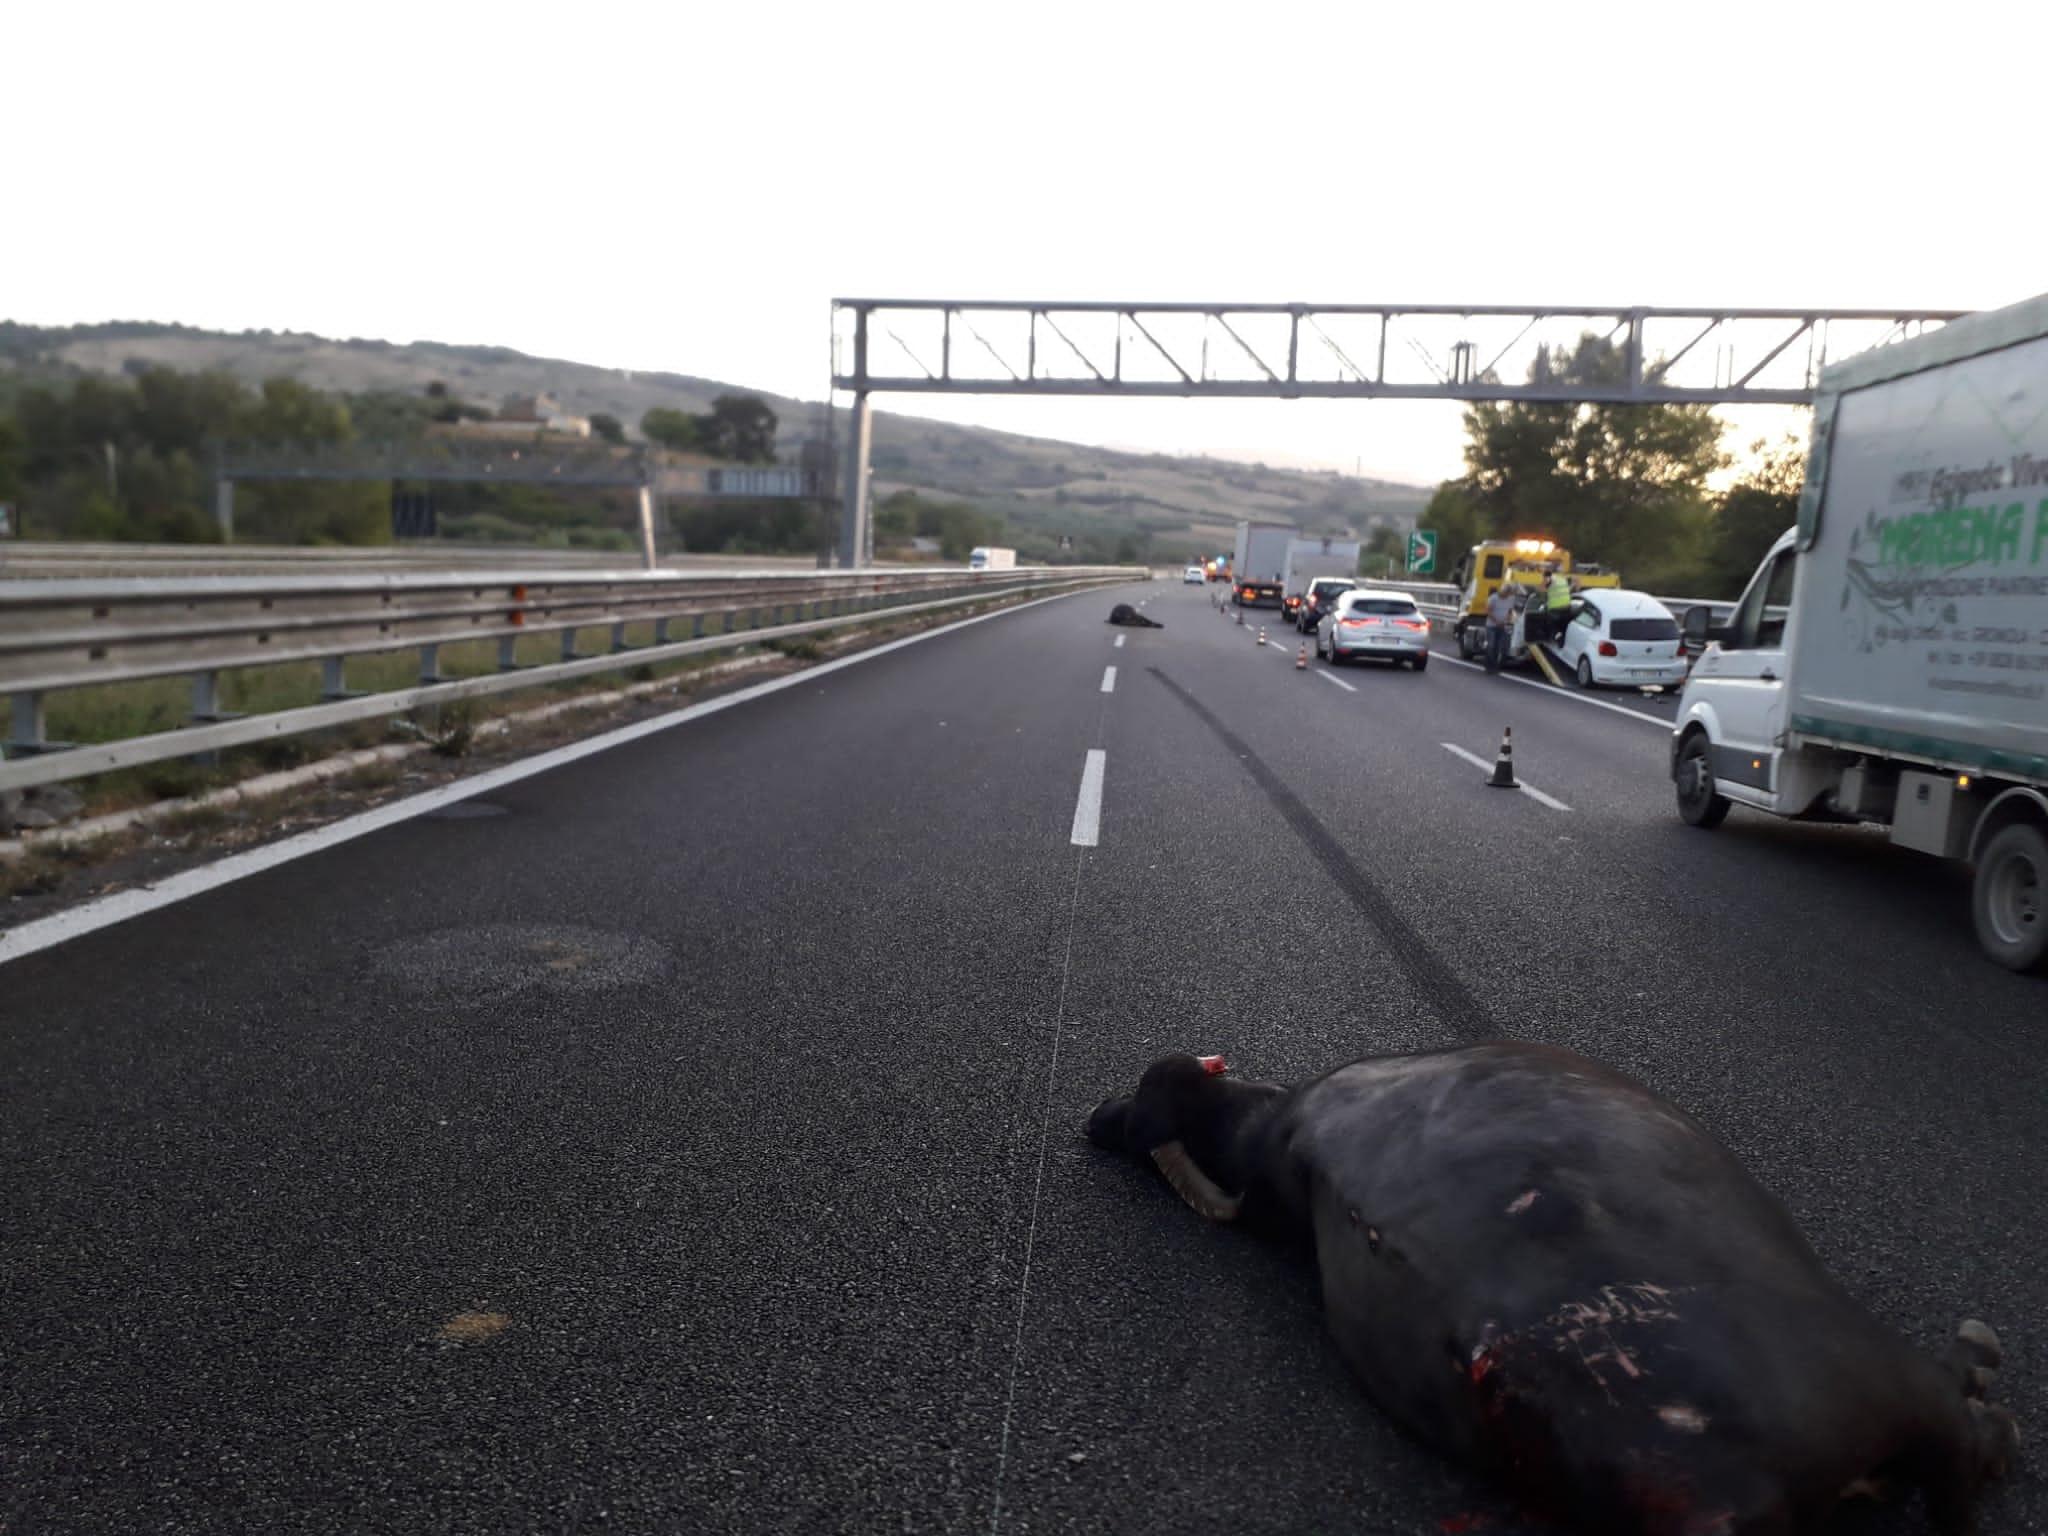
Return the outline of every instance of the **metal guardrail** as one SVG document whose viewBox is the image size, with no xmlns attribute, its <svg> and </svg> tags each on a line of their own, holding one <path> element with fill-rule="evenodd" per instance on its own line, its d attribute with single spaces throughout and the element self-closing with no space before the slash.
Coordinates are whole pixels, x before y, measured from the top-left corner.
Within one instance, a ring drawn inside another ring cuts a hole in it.
<svg viewBox="0 0 2048 1536">
<path fill-rule="evenodd" d="M 0 790 L 22 788 L 395 714 L 408 709 L 1003 596 L 1148 578 L 1136 567 L 1043 567 L 994 572 L 947 569 L 720 573 L 524 571 L 0 582 L 0 691 L 11 696 L 12 733 L 0 771 Z M 192 726 L 114 742 L 68 747 L 47 740 L 44 696 L 56 691 L 179 675 L 193 677 Z M 314 660 L 322 665 L 323 702 L 248 718 L 227 718 L 219 707 L 221 671 Z M 345 683 L 348 657 L 414 649 L 420 654 L 418 685 L 354 696 Z M 496 642 L 499 672 L 455 680 L 439 675 L 440 647 L 479 641 Z M 536 633 L 560 636 L 561 660 L 545 665 L 518 665 L 517 640 Z M 579 636 L 593 628 L 608 631 L 609 648 L 601 654 L 579 654 Z M 628 647 L 626 626 L 652 622 L 653 643 Z M 670 638 L 677 623 L 689 625 L 689 638 Z M 714 617 L 721 633 L 704 633 Z"/>
<path fill-rule="evenodd" d="M 1370 582 L 1375 586 L 1409 593 L 1416 598 L 1418 608 L 1433 618 L 1447 623 L 1455 619 L 1460 611 L 1460 588 L 1444 584 L 1381 580 Z M 1682 625 L 1687 610 L 1696 607 L 1725 610 L 1734 608 L 1735 599 L 1715 600 L 1650 594 L 1654 600 L 1664 605 Z"/>
</svg>

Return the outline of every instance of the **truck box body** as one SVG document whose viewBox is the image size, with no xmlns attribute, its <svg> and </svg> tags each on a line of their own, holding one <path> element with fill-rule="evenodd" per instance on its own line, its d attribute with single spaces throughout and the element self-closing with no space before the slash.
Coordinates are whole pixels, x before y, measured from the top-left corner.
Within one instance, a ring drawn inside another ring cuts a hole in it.
<svg viewBox="0 0 2048 1536">
<path fill-rule="evenodd" d="M 2048 333 L 2048 303 L 1968 318 L 1916 342 L 1899 343 L 1829 371 L 1815 427 L 1818 494 L 1801 501 L 1799 569 L 1788 632 L 1789 727 L 1794 737 L 2048 784 Z M 1995 320 L 1989 337 L 1972 333 Z M 1936 360 L 1913 368 L 1923 351 Z"/>
<path fill-rule="evenodd" d="M 1283 599 L 1299 599 L 1311 581 L 1319 577 L 1356 578 L 1360 549 L 1359 541 L 1296 537 L 1290 540 L 1282 574 Z"/>
<path fill-rule="evenodd" d="M 1289 546 L 1298 535 L 1298 530 L 1290 525 L 1241 521 L 1237 527 L 1232 569 L 1235 599 L 1243 606 L 1280 605 Z"/>
<path fill-rule="evenodd" d="M 1010 570 L 1016 568 L 1017 558 L 1015 549 L 999 547 L 977 547 L 970 552 L 969 568 L 973 570 Z"/>
<path fill-rule="evenodd" d="M 1737 804 L 1779 816 L 1882 824 L 1900 847 L 1971 862 L 1973 923 L 1985 953 L 2014 971 L 2048 970 L 2048 295 L 1857 356 L 1822 373 L 1798 521 L 1771 549 L 1723 625 L 1698 608 L 1686 614 L 1687 635 L 1705 644 L 1680 699 L 1670 763 L 1681 818 L 1712 829 Z"/>
</svg>

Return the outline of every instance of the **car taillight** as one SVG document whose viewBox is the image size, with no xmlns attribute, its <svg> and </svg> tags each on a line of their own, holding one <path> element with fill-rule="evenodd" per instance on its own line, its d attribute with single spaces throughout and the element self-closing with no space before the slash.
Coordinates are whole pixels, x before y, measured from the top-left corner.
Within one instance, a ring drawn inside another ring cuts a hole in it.
<svg viewBox="0 0 2048 1536">
<path fill-rule="evenodd" d="M 1410 630 L 1419 631 L 1426 631 L 1428 627 L 1426 620 L 1402 618 L 1395 621 L 1399 627 Z"/>
<path fill-rule="evenodd" d="M 1343 627 L 1354 628 L 1360 628 L 1365 627 L 1368 621 L 1364 619 L 1347 617 L 1338 621 Z"/>
<path fill-rule="evenodd" d="M 1607 640 L 1601 640 L 1597 648 L 1597 654 L 1603 657 L 1611 658 L 1619 656 L 1618 649 L 1614 642 Z"/>
</svg>

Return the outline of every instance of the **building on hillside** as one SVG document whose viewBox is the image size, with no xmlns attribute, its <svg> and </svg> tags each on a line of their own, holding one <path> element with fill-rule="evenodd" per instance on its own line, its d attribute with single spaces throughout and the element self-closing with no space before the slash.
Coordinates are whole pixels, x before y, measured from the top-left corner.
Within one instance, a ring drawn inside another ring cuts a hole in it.
<svg viewBox="0 0 2048 1536">
<path fill-rule="evenodd" d="M 592 435 L 589 418 L 566 413 L 554 397 L 545 393 L 529 395 L 512 395 L 505 397 L 499 408 L 497 422 L 538 429 L 551 433 L 586 438 Z"/>
</svg>

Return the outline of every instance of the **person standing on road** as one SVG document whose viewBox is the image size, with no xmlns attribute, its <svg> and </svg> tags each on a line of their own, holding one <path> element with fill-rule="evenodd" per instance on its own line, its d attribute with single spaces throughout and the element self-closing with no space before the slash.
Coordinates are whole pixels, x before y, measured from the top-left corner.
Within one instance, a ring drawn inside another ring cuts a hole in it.
<svg viewBox="0 0 2048 1536">
<path fill-rule="evenodd" d="M 1564 635 L 1568 611 L 1572 598 L 1569 580 L 1561 570 L 1552 567 L 1547 588 L 1547 638 L 1554 644 L 1561 642 Z"/>
<path fill-rule="evenodd" d="M 1502 581 L 1487 600 L 1485 629 L 1487 645 L 1486 671 L 1497 674 L 1505 659 L 1509 638 L 1514 620 L 1516 605 L 1512 583 Z"/>
</svg>

